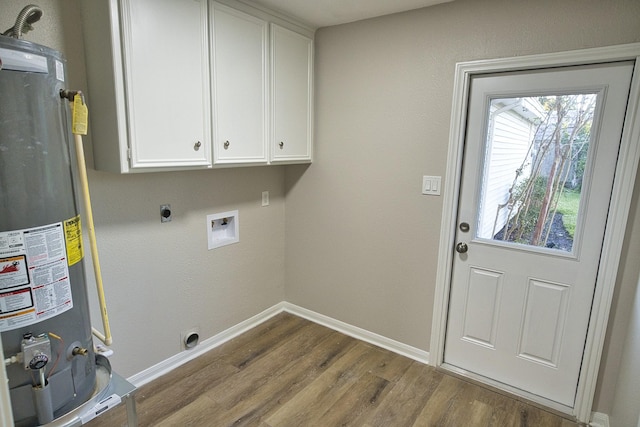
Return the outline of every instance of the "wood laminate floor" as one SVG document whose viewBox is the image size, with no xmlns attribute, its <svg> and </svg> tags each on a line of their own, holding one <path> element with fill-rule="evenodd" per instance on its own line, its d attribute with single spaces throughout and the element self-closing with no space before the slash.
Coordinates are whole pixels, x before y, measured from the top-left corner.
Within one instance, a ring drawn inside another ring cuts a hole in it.
<svg viewBox="0 0 640 427">
<path fill-rule="evenodd" d="M 140 388 L 136 395 L 139 426 L 190 426 L 323 427 L 346 426 L 379 427 L 439 426 L 509 426 L 572 427 L 578 424 L 537 408 L 438 371 L 433 368 L 287 313 L 282 313 L 251 330 Z M 89 427 L 126 425 L 125 410 L 121 405 L 89 423 Z"/>
</svg>

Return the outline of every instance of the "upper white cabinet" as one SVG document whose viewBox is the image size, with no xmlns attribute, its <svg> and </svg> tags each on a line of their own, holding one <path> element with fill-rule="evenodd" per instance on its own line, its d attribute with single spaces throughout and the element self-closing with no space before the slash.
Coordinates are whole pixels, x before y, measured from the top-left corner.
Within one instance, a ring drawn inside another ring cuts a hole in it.
<svg viewBox="0 0 640 427">
<path fill-rule="evenodd" d="M 96 168 L 121 172 L 202 167 L 211 167 L 211 114 L 210 110 L 208 25 L 207 0 L 112 0 L 83 2 L 87 19 L 86 33 L 91 130 Z M 108 31 L 97 35 L 98 29 L 91 25 L 100 20 L 99 27 Z M 103 102 L 115 107 L 110 109 Z"/>
<path fill-rule="evenodd" d="M 82 2 L 89 93 L 90 127 L 96 169 L 124 173 L 283 163 L 299 163 L 312 161 L 313 73 L 313 31 L 262 8 L 255 8 L 244 2 L 233 0 L 93 0 Z"/>
<path fill-rule="evenodd" d="M 268 143 L 268 22 L 261 19 L 218 3 L 214 3 L 212 13 L 212 27 L 213 65 L 212 69 L 214 117 L 214 164 L 268 163 L 267 147 Z"/>
<path fill-rule="evenodd" d="M 303 162 L 312 160 L 313 122 L 313 110 L 312 106 L 313 98 L 313 42 L 310 38 L 275 24 L 271 24 L 271 70 L 272 118 L 271 159 L 272 163 L 281 162 Z"/>
</svg>

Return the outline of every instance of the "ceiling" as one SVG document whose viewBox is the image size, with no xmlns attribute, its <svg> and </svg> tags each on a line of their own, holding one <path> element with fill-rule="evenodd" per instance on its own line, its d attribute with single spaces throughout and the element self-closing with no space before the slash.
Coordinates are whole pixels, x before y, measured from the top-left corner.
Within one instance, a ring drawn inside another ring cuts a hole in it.
<svg viewBox="0 0 640 427">
<path fill-rule="evenodd" d="M 448 2 L 454 0 L 250 0 L 246 3 L 257 3 L 274 10 L 295 18 L 314 28 L 317 28 L 351 22 L 425 7 Z"/>
</svg>

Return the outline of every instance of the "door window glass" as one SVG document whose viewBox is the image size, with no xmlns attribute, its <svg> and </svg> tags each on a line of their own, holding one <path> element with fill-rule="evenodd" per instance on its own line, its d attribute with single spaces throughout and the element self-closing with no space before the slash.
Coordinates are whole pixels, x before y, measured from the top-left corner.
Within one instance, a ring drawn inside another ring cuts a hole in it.
<svg viewBox="0 0 640 427">
<path fill-rule="evenodd" d="M 592 93 L 582 94 L 550 95 L 492 99 L 490 103 L 486 125 L 486 148 L 476 232 L 478 238 L 513 244 L 533 246 L 571 252 L 578 222 L 582 188 L 589 152 L 592 127 L 597 95 Z"/>
</svg>

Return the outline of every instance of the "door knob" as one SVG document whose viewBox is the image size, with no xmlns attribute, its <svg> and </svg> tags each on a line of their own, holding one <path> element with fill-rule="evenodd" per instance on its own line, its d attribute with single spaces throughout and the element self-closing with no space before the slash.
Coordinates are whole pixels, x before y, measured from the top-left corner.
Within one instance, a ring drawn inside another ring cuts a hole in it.
<svg viewBox="0 0 640 427">
<path fill-rule="evenodd" d="M 463 242 L 459 242 L 456 246 L 456 251 L 459 253 L 466 253 L 468 250 L 468 246 L 467 244 Z"/>
</svg>

